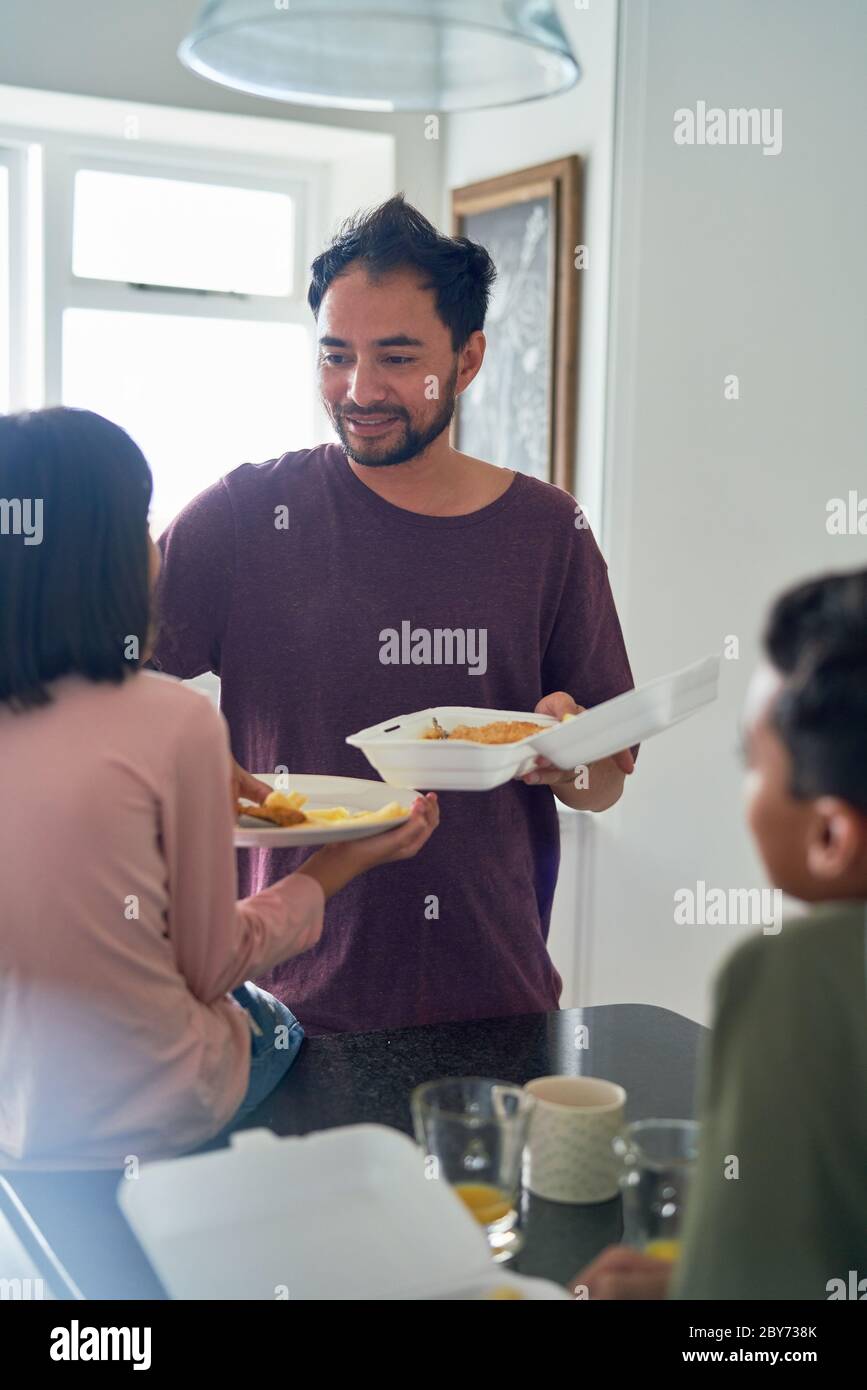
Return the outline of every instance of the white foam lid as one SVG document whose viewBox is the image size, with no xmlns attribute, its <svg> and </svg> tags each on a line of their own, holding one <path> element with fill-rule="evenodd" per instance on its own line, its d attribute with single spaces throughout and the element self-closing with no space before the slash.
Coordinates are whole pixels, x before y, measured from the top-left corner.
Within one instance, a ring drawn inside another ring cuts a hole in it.
<svg viewBox="0 0 867 1390">
<path fill-rule="evenodd" d="M 559 1286 L 510 1275 L 492 1265 L 484 1233 L 446 1182 L 427 1180 L 422 1152 L 406 1135 L 382 1125 L 359 1125 L 325 1131 L 300 1138 L 279 1138 L 267 1130 L 240 1131 L 228 1149 L 146 1165 L 137 1180 L 120 1182 L 120 1205 L 171 1297 L 182 1299 L 381 1299 L 442 1298 L 456 1292 L 515 1283 L 528 1297 L 569 1297 Z"/>
</svg>

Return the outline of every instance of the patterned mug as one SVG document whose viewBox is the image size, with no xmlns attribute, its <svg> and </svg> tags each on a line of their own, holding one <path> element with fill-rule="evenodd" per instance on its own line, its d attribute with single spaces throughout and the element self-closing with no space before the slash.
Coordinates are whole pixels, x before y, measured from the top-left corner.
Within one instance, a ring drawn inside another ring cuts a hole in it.
<svg viewBox="0 0 867 1390">
<path fill-rule="evenodd" d="M 612 1147 L 613 1140 L 623 1127 L 626 1093 L 621 1086 L 603 1079 L 590 1077 L 546 1076 L 529 1081 L 524 1088 L 535 1100 L 524 1158 L 524 1186 L 535 1195 L 563 1203 L 594 1203 L 609 1200 L 618 1194 L 619 1165 Z"/>
</svg>

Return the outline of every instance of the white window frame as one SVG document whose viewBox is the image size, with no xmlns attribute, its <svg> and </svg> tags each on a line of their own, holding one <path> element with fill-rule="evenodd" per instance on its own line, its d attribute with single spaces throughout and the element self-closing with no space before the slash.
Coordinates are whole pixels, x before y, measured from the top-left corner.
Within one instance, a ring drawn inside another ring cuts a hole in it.
<svg viewBox="0 0 867 1390">
<path fill-rule="evenodd" d="M 11 408 L 35 408 L 62 402 L 62 320 L 66 307 L 87 307 L 302 324 L 313 329 L 306 296 L 308 266 L 340 219 L 357 208 L 381 202 L 395 191 L 395 140 L 392 135 L 307 122 L 175 108 L 0 85 L 0 150 L 14 154 L 17 184 L 13 202 L 21 226 L 16 232 L 15 319 L 9 336 L 27 351 L 13 352 L 17 378 L 10 384 Z M 295 202 L 294 278 L 291 296 L 235 296 L 218 292 L 138 290 L 119 282 L 86 279 L 72 275 L 72 224 L 74 177 L 78 168 L 93 168 L 288 192 Z M 327 416 L 317 401 L 315 422 L 327 434 Z"/>
<path fill-rule="evenodd" d="M 24 408 L 31 403 L 33 388 L 32 374 L 34 362 L 34 326 L 27 312 L 28 289 L 33 277 L 33 252 L 39 250 L 38 232 L 29 225 L 28 211 L 31 207 L 28 195 L 28 184 L 34 160 L 38 167 L 38 152 L 29 150 L 25 143 L 0 137 L 0 165 L 7 170 L 9 202 L 9 248 L 8 281 L 4 288 L 7 310 L 5 330 L 8 335 L 9 389 L 9 407 L 11 411 Z"/>
<path fill-rule="evenodd" d="M 310 261 L 314 235 L 312 211 L 316 204 L 316 178 L 313 172 L 286 173 L 267 161 L 189 158 L 189 154 L 162 147 L 137 148 L 132 155 L 120 147 L 121 142 L 50 142 L 44 155 L 45 220 L 45 386 L 47 403 L 60 403 L 62 386 L 62 327 L 64 310 L 74 308 L 298 324 L 309 331 L 313 323 L 304 296 L 306 268 Z M 293 289 L 287 296 L 238 295 L 217 291 L 179 288 L 142 290 L 124 282 L 75 276 L 72 267 L 74 188 L 76 173 L 83 169 L 280 192 L 291 196 L 294 214 Z"/>
</svg>

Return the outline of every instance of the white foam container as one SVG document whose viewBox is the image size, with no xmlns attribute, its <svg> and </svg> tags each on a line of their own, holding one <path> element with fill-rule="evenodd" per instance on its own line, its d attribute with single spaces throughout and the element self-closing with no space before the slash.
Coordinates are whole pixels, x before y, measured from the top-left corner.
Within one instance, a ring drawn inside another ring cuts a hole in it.
<svg viewBox="0 0 867 1390">
<path fill-rule="evenodd" d="M 325 1131 L 300 1138 L 279 1138 L 266 1129 L 243 1131 L 234 1136 L 228 1149 L 143 1166 L 136 1182 L 121 1181 L 118 1202 L 170 1296 L 176 1299 L 255 1300 L 382 1300 L 480 1298 L 495 1287 L 512 1286 L 531 1299 L 569 1299 L 566 1289 L 548 1281 L 513 1275 L 493 1265 L 484 1233 L 447 1183 L 426 1179 L 423 1152 L 404 1134 L 380 1125 L 357 1125 Z"/>
<path fill-rule="evenodd" d="M 564 770 L 586 765 L 656 736 L 717 698 L 720 656 L 711 655 L 591 708 L 565 722 L 529 712 L 459 706 L 431 708 L 386 720 L 348 737 L 345 742 L 361 750 L 386 784 L 394 786 L 411 786 L 424 790 L 487 791 L 531 770 L 538 754 Z M 421 734 L 431 727 L 433 716 L 449 732 L 460 723 L 481 724 L 498 720 L 528 720 L 547 725 L 544 731 L 508 745 L 486 745 L 460 741 L 424 739 Z"/>
<path fill-rule="evenodd" d="M 346 743 L 361 749 L 385 782 L 393 786 L 402 785 L 404 769 L 415 768 L 419 789 L 481 791 L 497 787 L 519 773 L 532 769 L 535 755 L 529 738 L 503 745 L 485 745 L 459 741 L 424 739 L 422 733 L 431 728 L 433 716 L 448 731 L 461 724 L 479 724 L 501 720 L 524 720 L 559 728 L 556 719 L 523 711 L 508 711 L 465 706 L 440 706 L 388 720 L 347 738 Z"/>
</svg>

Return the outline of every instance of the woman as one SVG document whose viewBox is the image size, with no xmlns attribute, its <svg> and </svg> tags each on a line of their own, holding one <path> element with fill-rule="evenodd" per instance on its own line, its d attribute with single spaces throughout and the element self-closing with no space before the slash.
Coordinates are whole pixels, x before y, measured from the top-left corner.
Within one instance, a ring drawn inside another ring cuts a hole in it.
<svg viewBox="0 0 867 1390">
<path fill-rule="evenodd" d="M 436 796 L 418 798 L 408 823 L 384 835 L 319 849 L 295 873 L 243 902 L 236 902 L 230 755 L 225 723 L 204 696 L 168 678 L 142 669 L 154 636 L 152 596 L 160 560 L 146 528 L 152 481 L 142 452 L 122 430 L 91 412 L 59 408 L 0 419 L 0 497 L 41 511 L 41 535 L 0 534 L 0 994 L 0 1168 L 121 1167 L 130 1156 L 145 1159 L 178 1154 L 200 1145 L 260 1103 L 291 1065 L 304 1033 L 286 1006 L 244 981 L 315 945 L 322 931 L 324 902 L 353 878 L 374 866 L 417 854 L 439 821 Z"/>
</svg>

